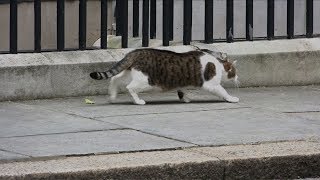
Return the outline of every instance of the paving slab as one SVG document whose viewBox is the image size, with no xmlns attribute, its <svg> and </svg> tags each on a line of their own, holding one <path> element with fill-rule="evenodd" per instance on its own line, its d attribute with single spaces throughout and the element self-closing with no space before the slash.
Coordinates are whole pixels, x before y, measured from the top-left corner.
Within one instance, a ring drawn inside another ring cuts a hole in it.
<svg viewBox="0 0 320 180">
<path fill-rule="evenodd" d="M 95 101 L 95 104 L 89 105 L 84 103 L 84 97 L 76 98 L 71 98 L 48 100 L 25 101 L 23 103 L 37 107 L 44 107 L 53 110 L 73 114 L 79 115 L 85 117 L 93 118 L 102 117 L 123 116 L 127 116 L 141 114 L 160 114 L 180 112 L 197 111 L 223 109 L 244 107 L 246 105 L 227 103 L 223 101 L 215 96 L 204 97 L 200 94 L 204 92 L 195 93 L 191 93 L 192 97 L 194 97 L 194 102 L 189 104 L 181 103 L 178 99 L 177 92 L 168 92 L 170 93 L 142 94 L 141 93 L 141 97 L 147 101 L 147 105 L 143 106 L 138 106 L 133 104 L 131 98 L 126 94 L 120 95 L 115 104 L 109 104 L 109 96 L 105 96 L 85 97 Z"/>
<path fill-rule="evenodd" d="M 0 134 L 0 138 L 4 137 L 23 136 L 27 136 L 39 134 L 63 133 L 70 132 L 93 131 L 99 130 L 116 129 L 123 127 L 116 125 L 108 123 L 101 122 L 80 117 L 74 116 L 59 112 L 53 111 L 18 103 L 4 102 L 6 103 L 0 103 L 0 128 L 1 126 Z"/>
<path fill-rule="evenodd" d="M 308 119 L 312 121 L 309 121 L 315 124 L 319 124 L 320 122 L 320 112 L 314 112 L 310 111 L 312 112 L 299 112 L 287 113 L 287 114 L 292 116 Z"/>
<path fill-rule="evenodd" d="M 18 154 L 13 152 L 9 152 L 0 150 L 0 160 L 9 160 L 24 159 L 29 158 L 29 156 Z"/>
<path fill-rule="evenodd" d="M 238 109 L 233 109 L 209 111 L 189 112 L 170 114 L 162 114 L 140 115 L 118 117 L 113 117 L 101 118 L 104 122 L 109 122 L 155 134 L 194 143 L 200 145 L 222 145 L 231 144 L 254 143 L 266 141 L 275 141 L 292 140 L 307 139 L 319 135 L 316 133 L 320 131 L 320 124 L 314 124 L 310 127 L 310 120 L 306 119 L 291 117 L 281 113 L 273 112 L 269 112 L 261 109 L 245 108 Z"/>
<path fill-rule="evenodd" d="M 293 112 L 316 111 L 320 111 L 320 86 L 303 86 L 299 87 L 296 86 L 292 87 L 270 87 L 248 88 L 242 88 L 234 92 L 241 98 L 241 102 L 251 106 L 263 108 L 267 110 L 271 110 L 281 112 Z"/>
<path fill-rule="evenodd" d="M 34 157 L 54 156 L 99 153 L 109 152 L 128 151 L 150 150 L 172 148 L 194 146 L 190 144 L 164 138 L 146 134 L 132 130 L 112 130 L 110 131 L 84 132 L 76 133 L 55 134 L 20 137 L 4 138 L 0 138 L 0 149 L 2 149 L 28 155 Z"/>
<path fill-rule="evenodd" d="M 279 87 L 264 87 L 242 88 L 232 88 L 226 89 L 229 93 L 240 98 L 238 105 L 243 106 L 255 107 L 262 108 L 266 110 L 281 112 L 301 112 L 320 111 L 320 86 L 313 85 L 309 86 L 301 86 Z M 201 91 L 202 92 L 191 91 L 192 94 L 196 99 L 200 97 L 202 99 L 208 98 L 212 98 L 212 95 Z"/>
</svg>

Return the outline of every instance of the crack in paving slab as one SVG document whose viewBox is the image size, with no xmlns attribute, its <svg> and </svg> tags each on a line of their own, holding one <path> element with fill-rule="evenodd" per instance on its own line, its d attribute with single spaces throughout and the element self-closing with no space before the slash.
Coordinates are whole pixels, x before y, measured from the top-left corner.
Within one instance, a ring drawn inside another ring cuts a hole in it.
<svg viewBox="0 0 320 180">
<path fill-rule="evenodd" d="M 0 137 L 0 139 L 14 138 L 25 137 L 39 136 L 56 135 L 67 134 L 84 133 L 96 132 L 107 131 L 125 130 L 134 130 L 131 128 L 115 128 L 113 129 L 106 129 L 92 130 L 76 131 L 64 132 L 52 133 L 36 134 L 29 135 L 13 136 L 6 136 L 8 137 L 4 136 Z"/>
<path fill-rule="evenodd" d="M 0 148 L 0 152 L 1 151 L 14 154 L 25 156 L 30 158 L 33 157 L 26 154 L 21 153 L 10 150 L 8 150 Z M 1 162 L 1 158 L 0 160 Z"/>
<path fill-rule="evenodd" d="M 4 138 L 0 139 L 0 148 L 13 151 L 18 151 L 22 154 L 26 153 L 30 156 L 35 157 L 53 156 L 81 154 L 80 155 L 86 154 L 110 152 L 149 150 L 153 150 L 167 148 L 176 148 L 194 146 L 193 144 L 178 141 L 141 132 L 132 129 L 126 130 L 101 131 L 63 134 L 35 136 L 30 137 L 8 138 Z"/>
<path fill-rule="evenodd" d="M 272 111 L 267 111 L 261 108 L 255 108 L 255 110 L 247 110 L 243 108 L 237 108 L 232 111 L 224 113 L 224 111 L 201 111 L 197 114 L 190 112 L 187 114 L 172 116 L 166 116 L 166 114 L 144 115 L 122 118 L 101 118 L 102 121 L 111 122 L 134 129 L 138 129 L 153 134 L 160 134 L 160 136 L 169 137 L 176 139 L 182 139 L 183 141 L 190 142 L 197 145 L 213 145 L 240 144 L 247 144 L 258 143 L 262 141 L 267 141 L 300 140 L 316 135 L 315 128 L 308 127 L 305 123 L 310 122 L 310 121 L 300 118 L 293 118 L 281 113 L 276 113 Z M 228 118 L 225 117 L 227 113 Z"/>
<path fill-rule="evenodd" d="M 284 112 L 282 113 L 293 114 L 297 114 L 310 113 L 315 113 L 320 112 L 320 110 L 318 111 L 292 111 Z"/>
<path fill-rule="evenodd" d="M 146 134 L 147 134 L 159 137 L 165 138 L 167 139 L 181 142 L 186 143 L 192 144 L 196 146 L 200 146 L 197 144 L 196 144 L 186 141 L 182 140 L 169 137 L 158 134 L 148 132 L 137 129 L 132 128 L 124 126 L 125 125 L 120 125 L 116 123 L 108 122 L 102 120 L 94 119 L 96 118 L 85 117 L 80 115 L 74 114 L 72 114 L 72 115 L 85 118 L 101 122 L 106 123 L 107 123 L 111 124 L 116 125 L 124 128 L 112 129 L 110 130 L 132 130 Z M 90 132 L 96 132 L 94 131 L 87 131 Z M 105 130 L 100 130 L 103 131 Z M 65 133 L 60 133 L 63 134 Z M 221 110 L 223 110 L 222 108 Z M 99 131 L 98 129 L 97 131 Z M 106 131 L 108 131 L 107 129 Z M 83 132 L 85 132 L 84 130 Z"/>
<path fill-rule="evenodd" d="M 151 135 L 164 138 L 171 140 L 177 141 L 179 142 L 191 144 L 195 146 L 201 146 L 198 144 L 187 141 L 175 138 L 162 135 L 149 132 L 147 132 L 142 130 L 134 129 L 134 130 L 142 133 Z"/>
<path fill-rule="evenodd" d="M 31 106 L 18 103 L 5 103 L 0 105 L 0 115 L 1 113 L 0 122 L 0 138 L 4 138 L 11 137 L 32 135 L 66 133 L 70 132 L 87 131 L 103 130 L 112 129 L 118 129 L 124 127 L 118 126 L 112 125 L 112 124 L 96 120 L 89 119 L 84 117 L 69 115 L 65 113 L 52 111 L 45 108 L 35 106 Z"/>
<path fill-rule="evenodd" d="M 105 131 L 109 131 L 126 130 L 132 130 L 140 132 L 146 134 L 163 138 L 180 142 L 185 143 L 191 144 L 195 146 L 199 146 L 199 145 L 194 143 L 182 140 L 169 137 L 168 137 L 161 135 L 153 133 L 146 132 L 141 130 L 130 128 L 114 128 L 116 129 L 111 129 L 95 130 L 83 131 L 67 132 L 57 133 L 39 134 L 28 135 L 20 136 L 16 136 L 0 137 L 0 139 L 16 138 L 23 137 L 43 136 L 57 135 L 66 134 L 83 133 L 98 132 Z M 95 153 L 88 153 L 91 154 L 97 154 Z M 75 156 L 79 156 L 78 154 Z M 20 153 L 15 153 L 17 154 L 19 154 Z M 7 151 L 10 152 L 12 151 Z M 23 155 L 25 154 L 20 154 Z M 5 151 L 4 149 L 3 151 Z M 130 152 L 129 150 L 128 152 Z M 16 152 L 12 152 L 14 153 Z M 71 154 L 70 156 L 72 156 Z"/>
<path fill-rule="evenodd" d="M 203 146 L 188 146 L 186 147 L 176 147 L 170 148 L 152 149 L 134 150 L 122 151 L 118 151 L 98 152 L 91 153 L 75 154 L 60 155 L 48 156 L 32 156 L 24 155 L 29 157 L 29 158 L 9 159 L 10 160 L 4 159 L 0 159 L 0 164 L 2 163 L 21 162 L 34 162 L 38 161 L 57 160 L 62 160 L 66 158 L 73 157 L 91 157 L 105 155 L 114 155 L 123 154 L 134 153 L 153 152 L 173 151 L 178 150 L 185 150 L 190 148 L 201 147 Z M 1 152 L 1 148 L 0 150 Z"/>
</svg>

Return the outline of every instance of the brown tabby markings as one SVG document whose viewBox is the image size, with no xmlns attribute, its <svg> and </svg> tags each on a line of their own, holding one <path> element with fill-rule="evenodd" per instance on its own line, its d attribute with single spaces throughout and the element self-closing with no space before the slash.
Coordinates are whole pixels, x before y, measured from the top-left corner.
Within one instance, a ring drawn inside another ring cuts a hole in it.
<svg viewBox="0 0 320 180">
<path fill-rule="evenodd" d="M 127 57 L 128 60 L 133 61 L 131 68 L 133 68 L 141 71 L 149 77 L 149 84 L 158 86 L 165 90 L 173 89 L 179 87 L 192 86 L 201 87 L 203 83 L 201 76 L 201 68 L 200 57 L 205 54 L 200 51 L 192 51 L 185 53 L 177 53 L 169 51 L 152 49 L 140 49 L 134 53 L 136 57 Z"/>
<path fill-rule="evenodd" d="M 210 62 L 208 62 L 205 68 L 204 73 L 204 79 L 207 81 L 213 78 L 216 74 L 216 69 L 214 63 Z"/>
<path fill-rule="evenodd" d="M 236 73 L 236 69 L 234 67 L 231 62 L 225 61 L 221 62 L 223 63 L 224 68 L 227 73 L 228 71 L 228 77 L 229 79 L 235 77 Z"/>
</svg>

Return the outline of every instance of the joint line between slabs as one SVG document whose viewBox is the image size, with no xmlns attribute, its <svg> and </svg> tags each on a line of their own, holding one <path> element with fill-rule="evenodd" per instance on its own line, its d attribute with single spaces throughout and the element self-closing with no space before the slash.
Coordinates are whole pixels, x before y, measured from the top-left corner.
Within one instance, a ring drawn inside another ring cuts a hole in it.
<svg viewBox="0 0 320 180">
<path fill-rule="evenodd" d="M 0 148 L 0 151 L 3 151 L 4 152 L 16 154 L 26 156 L 30 158 L 32 158 L 32 156 L 25 154 L 16 152 L 9 150 L 7 150 Z"/>
<path fill-rule="evenodd" d="M 171 114 L 187 113 L 194 112 L 199 112 L 216 111 L 230 110 L 239 109 L 249 109 L 253 107 L 235 107 L 233 108 L 229 108 L 213 109 L 206 109 L 190 111 L 186 111 L 172 112 L 162 112 L 156 113 L 158 112 L 153 113 L 141 114 L 143 113 L 135 114 L 119 115 L 104 116 L 100 116 L 94 117 L 94 120 L 101 121 L 97 119 L 103 118 L 116 117 L 137 116 L 139 116 L 154 115 Z"/>
</svg>

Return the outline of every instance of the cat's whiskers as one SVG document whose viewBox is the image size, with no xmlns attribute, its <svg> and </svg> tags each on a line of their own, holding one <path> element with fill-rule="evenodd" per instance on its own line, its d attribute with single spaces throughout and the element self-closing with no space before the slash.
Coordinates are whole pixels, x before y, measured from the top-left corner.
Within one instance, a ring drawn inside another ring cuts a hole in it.
<svg viewBox="0 0 320 180">
<path fill-rule="evenodd" d="M 239 89 L 237 88 L 239 88 L 241 83 L 240 82 L 239 80 L 235 80 L 234 85 L 235 83 L 235 88 Z"/>
</svg>

